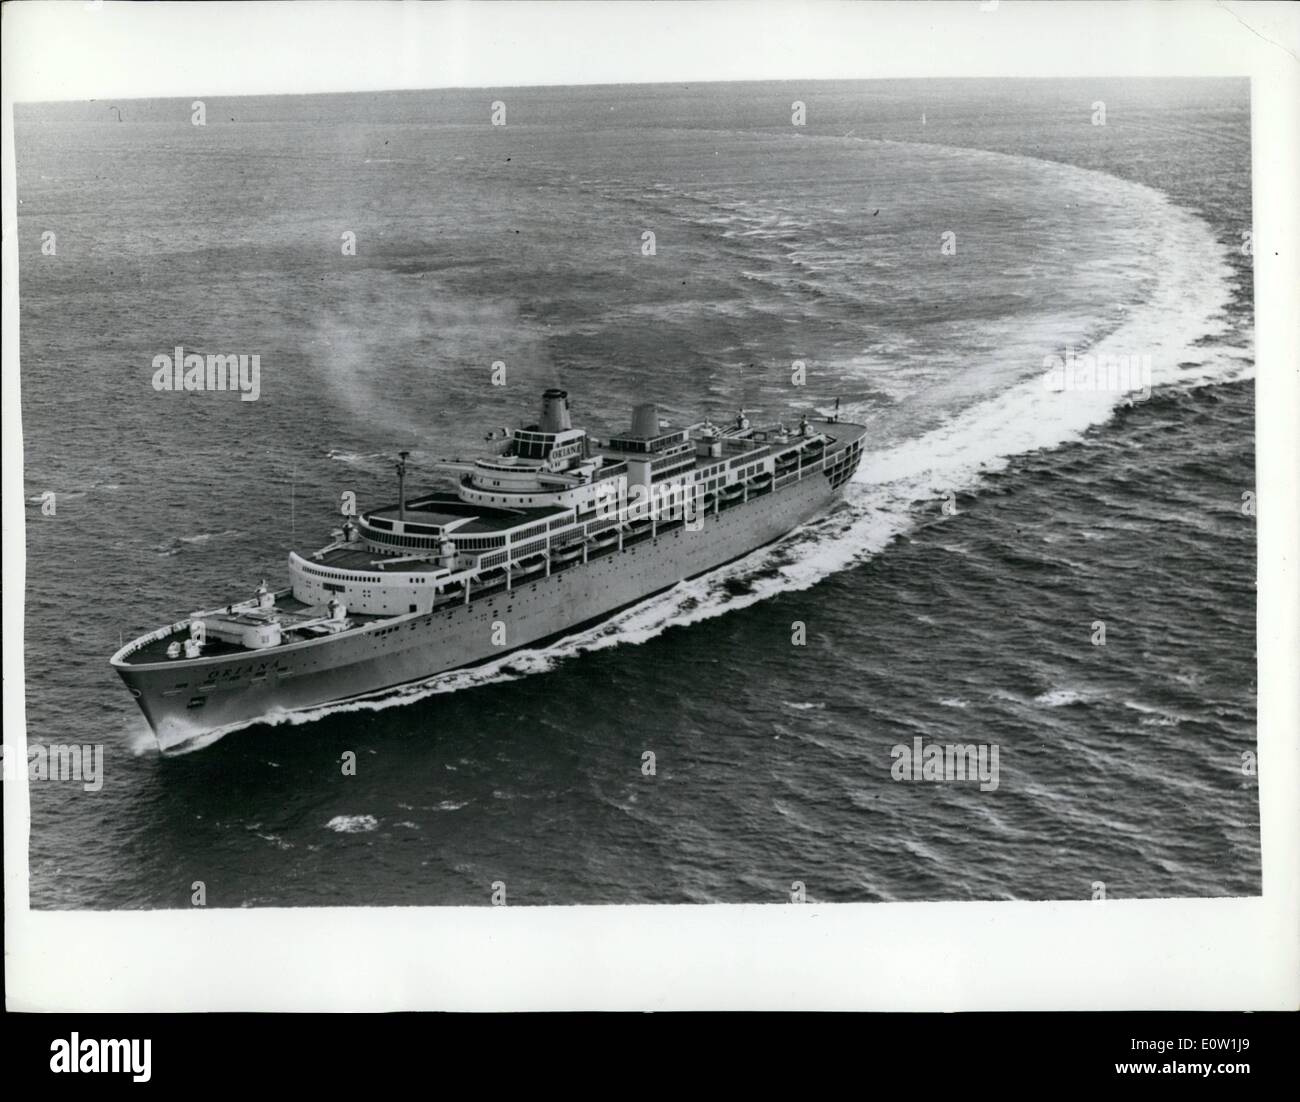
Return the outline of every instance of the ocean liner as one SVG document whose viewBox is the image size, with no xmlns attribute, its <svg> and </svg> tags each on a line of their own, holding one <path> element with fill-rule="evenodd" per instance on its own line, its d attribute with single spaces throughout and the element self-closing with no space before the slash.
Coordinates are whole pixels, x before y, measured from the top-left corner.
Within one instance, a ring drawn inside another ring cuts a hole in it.
<svg viewBox="0 0 1300 1102">
<path fill-rule="evenodd" d="M 865 429 L 837 418 L 758 428 L 741 412 L 729 426 L 705 421 L 682 428 L 666 427 L 653 403 L 635 407 L 630 430 L 602 441 L 572 426 L 567 392 L 552 388 L 543 394 L 540 422 L 501 434 L 476 461 L 437 464 L 456 489 L 406 497 L 406 452 L 397 465 L 398 501 L 346 518 L 327 547 L 288 556 L 290 587 L 275 592 L 263 582 L 250 598 L 204 611 L 135 639 L 110 660 L 135 697 L 164 751 L 179 749 L 203 736 L 292 712 L 369 697 L 573 633 L 689 578 L 704 574 L 772 542 L 826 510 L 859 465 Z"/>
</svg>

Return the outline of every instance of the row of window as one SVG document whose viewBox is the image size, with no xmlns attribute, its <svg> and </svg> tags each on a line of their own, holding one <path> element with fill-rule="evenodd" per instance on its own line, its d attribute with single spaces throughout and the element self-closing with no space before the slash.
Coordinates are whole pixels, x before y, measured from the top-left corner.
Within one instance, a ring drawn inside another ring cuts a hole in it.
<svg viewBox="0 0 1300 1102">
<path fill-rule="evenodd" d="M 496 495 L 479 493 L 481 499 L 492 505 L 499 505 L 507 507 L 517 507 L 522 504 L 530 505 L 534 503 L 533 496 L 522 497 L 516 492 L 508 495 L 502 494 L 499 501 Z"/>
<path fill-rule="evenodd" d="M 547 523 L 542 523 L 509 533 L 512 542 L 517 542 L 528 539 L 538 534 L 545 533 L 548 529 Z"/>
<path fill-rule="evenodd" d="M 365 536 L 375 542 L 415 549 L 438 550 L 444 540 L 366 531 Z M 507 535 L 488 537 L 458 537 L 453 533 L 444 538 L 452 540 L 459 551 L 468 552 L 493 549 L 505 546 Z M 553 520 L 529 526 L 508 535 L 514 543 L 572 524 L 571 518 L 562 516 Z"/>
<path fill-rule="evenodd" d="M 352 575 L 336 571 L 322 569 L 308 565 L 302 563 L 301 568 L 305 573 L 324 578 L 358 582 L 379 583 L 382 579 L 376 576 L 366 576 L 359 578 Z"/>
<path fill-rule="evenodd" d="M 408 537 L 367 530 L 363 534 L 373 542 L 392 545 L 415 550 L 435 550 L 441 548 L 442 540 L 425 537 Z M 502 536 L 468 538 L 451 536 L 458 551 L 478 551 L 498 548 L 504 546 L 506 537 Z"/>
<path fill-rule="evenodd" d="M 686 456 L 684 459 L 673 462 L 667 465 L 661 470 L 654 471 L 653 477 L 657 480 L 662 480 L 683 472 L 692 468 L 694 464 L 694 456 Z"/>
<path fill-rule="evenodd" d="M 513 454 L 522 458 L 533 459 L 543 459 L 547 458 L 553 446 L 552 442 L 532 442 L 520 440 L 517 433 L 515 441 L 511 450 Z"/>
<path fill-rule="evenodd" d="M 442 540 L 437 538 L 414 536 L 404 536 L 386 533 L 363 528 L 363 534 L 367 540 L 372 542 L 391 545 L 403 548 L 428 550 L 440 548 Z"/>
<path fill-rule="evenodd" d="M 692 465 L 695 459 L 693 449 L 685 446 L 681 448 L 674 448 L 672 452 L 651 461 L 651 471 L 659 471 L 674 466 L 681 465 L 683 461 L 689 461 Z"/>
<path fill-rule="evenodd" d="M 546 550 L 548 541 L 545 537 L 523 545 L 515 546 L 512 548 L 511 557 L 516 558 L 520 558 Z"/>
<path fill-rule="evenodd" d="M 506 536 L 496 536 L 492 537 L 482 537 L 460 538 L 454 540 L 458 552 L 464 552 L 488 550 L 503 547 L 506 542 Z"/>
</svg>

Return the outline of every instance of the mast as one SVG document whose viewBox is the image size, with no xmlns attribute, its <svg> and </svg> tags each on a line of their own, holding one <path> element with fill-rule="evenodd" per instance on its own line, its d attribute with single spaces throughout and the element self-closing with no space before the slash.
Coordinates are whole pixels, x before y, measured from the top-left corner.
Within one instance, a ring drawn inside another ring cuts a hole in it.
<svg viewBox="0 0 1300 1102">
<path fill-rule="evenodd" d="M 399 520 L 405 521 L 405 488 L 406 462 L 410 451 L 401 451 L 399 454 L 400 458 L 396 466 L 399 484 Z"/>
</svg>

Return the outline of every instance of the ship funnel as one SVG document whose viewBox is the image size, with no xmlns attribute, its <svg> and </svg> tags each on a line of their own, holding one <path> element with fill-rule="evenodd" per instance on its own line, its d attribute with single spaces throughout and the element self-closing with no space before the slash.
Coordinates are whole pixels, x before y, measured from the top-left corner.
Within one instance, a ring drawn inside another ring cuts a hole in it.
<svg viewBox="0 0 1300 1102">
<path fill-rule="evenodd" d="M 660 435 L 658 410 L 656 405 L 652 403 L 639 404 L 634 408 L 632 421 L 631 436 L 642 438 L 652 438 Z"/>
<path fill-rule="evenodd" d="M 552 388 L 544 391 L 540 427 L 540 431 L 547 433 L 557 433 L 572 429 L 566 391 Z"/>
</svg>

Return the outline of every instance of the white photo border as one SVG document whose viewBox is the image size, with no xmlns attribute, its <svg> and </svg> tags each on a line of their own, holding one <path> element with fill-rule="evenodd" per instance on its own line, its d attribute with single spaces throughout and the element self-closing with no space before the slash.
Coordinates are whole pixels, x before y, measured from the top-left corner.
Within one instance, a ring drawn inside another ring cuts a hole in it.
<svg viewBox="0 0 1300 1102">
<path fill-rule="evenodd" d="M 4 738 L 6 758 L 25 762 L 23 607 L 25 547 L 13 117 L 14 101 L 674 81 L 964 77 L 1242 76 L 1252 80 L 1257 389 L 1259 791 L 1263 869 L 1262 898 L 1104 902 L 502 907 L 277 909 L 102 912 L 32 911 L 28 904 L 29 803 L 25 781 L 5 783 L 6 965 L 9 1009 L 98 1011 L 494 1009 L 799 1009 L 944 1010 L 1097 1009 L 1295 1009 L 1300 1003 L 1300 675 L 1298 552 L 1300 365 L 1295 298 L 1300 282 L 1300 19 L 1295 5 L 1263 3 L 895 3 L 705 2 L 392 4 L 350 0 L 292 3 L 33 3 L 3 7 L 3 342 Z"/>
</svg>

